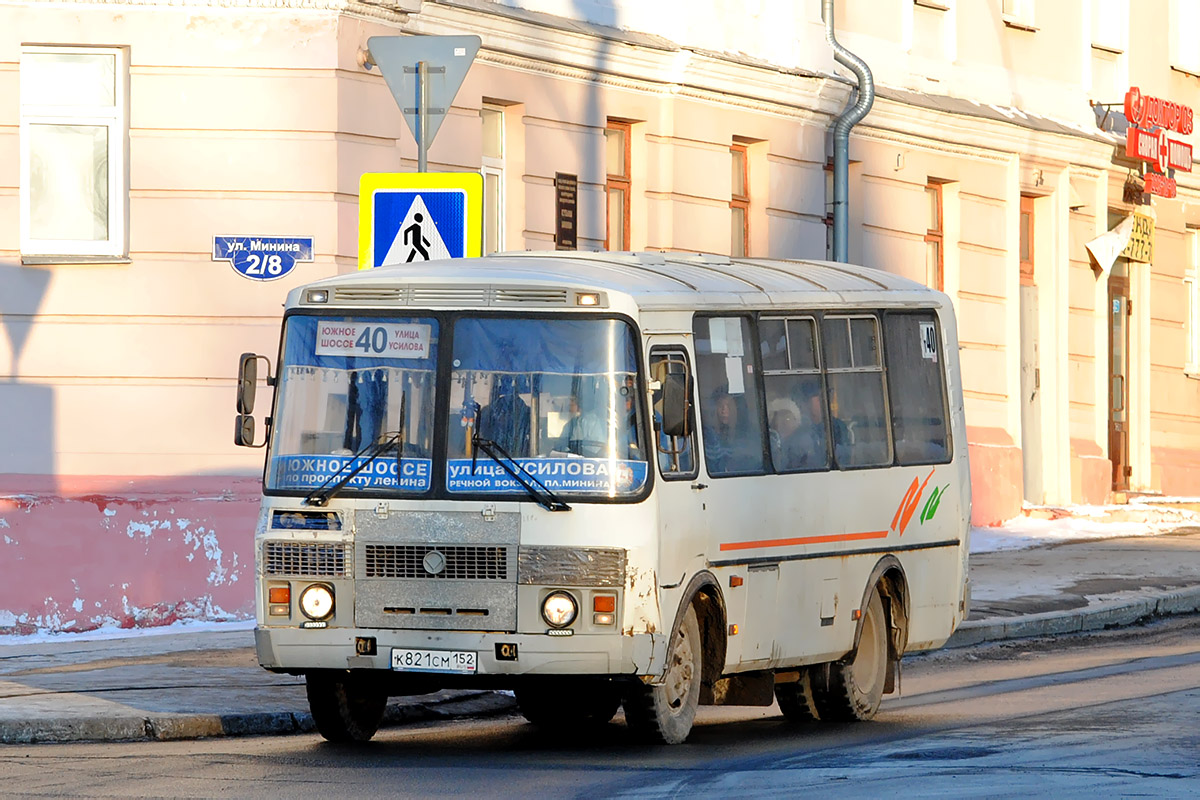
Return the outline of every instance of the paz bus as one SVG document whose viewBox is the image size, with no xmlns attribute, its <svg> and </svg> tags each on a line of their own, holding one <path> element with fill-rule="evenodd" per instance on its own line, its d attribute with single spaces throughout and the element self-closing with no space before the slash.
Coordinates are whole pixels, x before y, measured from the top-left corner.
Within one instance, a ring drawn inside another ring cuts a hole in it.
<svg viewBox="0 0 1200 800">
<path fill-rule="evenodd" d="M 792 720 L 856 720 L 874 717 L 884 694 L 894 692 L 903 655 L 943 644 L 967 614 L 970 489 L 955 319 L 948 296 L 891 273 L 838 263 L 657 253 L 526 253 L 385 267 L 321 280 L 289 292 L 275 374 L 267 357 L 248 353 L 240 361 L 235 443 L 266 448 L 262 504 L 256 530 L 257 656 L 267 670 L 304 676 L 316 728 L 329 741 L 364 741 L 375 735 L 389 697 L 463 686 L 512 690 L 521 713 L 536 726 L 564 727 L 609 722 L 623 706 L 626 725 L 643 739 L 676 744 L 688 737 L 699 705 L 772 705 Z M 273 401 L 262 442 L 255 443 L 254 396 L 263 360 Z"/>
</svg>

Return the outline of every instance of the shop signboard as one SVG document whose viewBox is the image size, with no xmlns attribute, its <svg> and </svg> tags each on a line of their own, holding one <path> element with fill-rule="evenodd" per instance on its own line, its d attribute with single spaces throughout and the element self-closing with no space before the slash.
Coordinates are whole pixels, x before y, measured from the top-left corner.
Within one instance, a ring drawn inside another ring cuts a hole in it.
<svg viewBox="0 0 1200 800">
<path fill-rule="evenodd" d="M 1191 134 L 1194 128 L 1194 114 L 1191 108 L 1165 99 L 1142 95 L 1138 87 L 1130 87 L 1125 96 L 1125 114 L 1130 124 L 1127 134 L 1126 155 L 1149 163 L 1154 171 L 1145 173 L 1145 190 L 1152 194 L 1170 198 L 1176 196 L 1176 184 L 1168 170 L 1192 171 L 1192 146 L 1168 135 L 1172 131 L 1185 135 Z"/>
</svg>

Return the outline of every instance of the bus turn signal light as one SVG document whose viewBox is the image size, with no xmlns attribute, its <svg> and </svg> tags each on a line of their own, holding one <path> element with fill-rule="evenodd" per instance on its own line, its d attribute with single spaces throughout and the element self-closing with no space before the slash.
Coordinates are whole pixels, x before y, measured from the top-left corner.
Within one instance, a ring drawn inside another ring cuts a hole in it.
<svg viewBox="0 0 1200 800">
<path fill-rule="evenodd" d="M 286 586 L 281 587 L 273 587 L 269 588 L 268 593 L 269 604 L 290 604 L 290 587 Z"/>
<path fill-rule="evenodd" d="M 593 598 L 593 612 L 610 613 L 615 612 L 615 595 L 595 595 Z"/>
</svg>

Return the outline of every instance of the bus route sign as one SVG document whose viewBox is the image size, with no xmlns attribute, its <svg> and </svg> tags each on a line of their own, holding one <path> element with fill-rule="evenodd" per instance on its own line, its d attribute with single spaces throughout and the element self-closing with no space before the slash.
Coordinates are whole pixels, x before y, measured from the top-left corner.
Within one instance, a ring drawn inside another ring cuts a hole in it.
<svg viewBox="0 0 1200 800">
<path fill-rule="evenodd" d="M 213 261 L 228 261 L 236 272 L 249 279 L 260 281 L 272 281 L 283 277 L 292 271 L 297 262 L 310 262 L 314 261 L 313 248 L 313 237 L 293 237 L 239 235 L 235 236 L 213 236 Z"/>
</svg>

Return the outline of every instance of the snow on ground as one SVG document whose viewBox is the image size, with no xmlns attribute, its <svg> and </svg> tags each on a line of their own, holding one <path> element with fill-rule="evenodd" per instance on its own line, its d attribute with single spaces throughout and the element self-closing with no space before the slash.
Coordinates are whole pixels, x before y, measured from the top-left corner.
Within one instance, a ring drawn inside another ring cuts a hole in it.
<svg viewBox="0 0 1200 800">
<path fill-rule="evenodd" d="M 1138 536 L 1161 535 L 1183 525 L 1200 525 L 1200 513 L 1187 509 L 1161 508 L 1162 505 L 1200 505 L 1200 498 L 1156 498 L 1153 505 L 1137 503 L 1111 506 L 1075 506 L 1044 510 L 1048 514 L 1064 514 L 1056 519 L 1038 518 L 1038 507 L 1026 508 L 1035 516 L 1020 516 L 995 527 L 972 527 L 970 534 L 970 553 L 980 553 L 1023 549 L 1069 541 Z M 1145 512 L 1150 519 L 1107 521 L 1106 516 L 1123 516 L 1137 511 Z"/>
<path fill-rule="evenodd" d="M 0 635 L 0 647 L 7 644 L 18 645 L 63 642 L 82 642 L 157 636 L 186 633 L 252 631 L 255 623 L 253 619 L 228 621 L 180 620 L 172 624 L 152 627 L 136 628 L 102 627 L 83 632 L 41 632 L 25 635 Z"/>
</svg>

